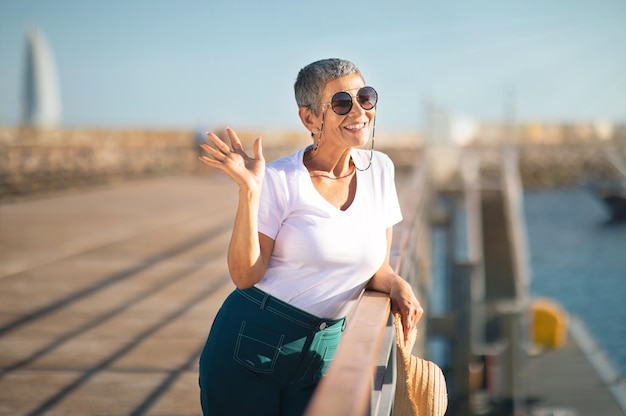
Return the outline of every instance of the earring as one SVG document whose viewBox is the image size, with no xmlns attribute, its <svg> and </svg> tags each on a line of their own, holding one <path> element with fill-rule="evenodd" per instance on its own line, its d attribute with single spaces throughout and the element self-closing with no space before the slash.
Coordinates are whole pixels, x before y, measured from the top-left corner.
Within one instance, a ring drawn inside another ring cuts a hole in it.
<svg viewBox="0 0 626 416">
<path fill-rule="evenodd" d="M 315 134 L 316 136 L 319 132 L 319 138 L 318 138 L 316 143 L 315 144 L 312 148 L 313 151 L 317 151 L 317 150 L 319 147 L 321 141 L 322 135 L 322 130 L 318 129 L 319 128 L 313 128 L 311 131 L 311 138 L 315 139 Z M 322 128 L 323 130 L 323 122 L 322 124 Z"/>
</svg>

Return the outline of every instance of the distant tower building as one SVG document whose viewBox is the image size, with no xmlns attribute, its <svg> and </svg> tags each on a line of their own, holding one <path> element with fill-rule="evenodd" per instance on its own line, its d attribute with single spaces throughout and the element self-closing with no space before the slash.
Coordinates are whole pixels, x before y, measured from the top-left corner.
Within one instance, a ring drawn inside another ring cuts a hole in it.
<svg viewBox="0 0 626 416">
<path fill-rule="evenodd" d="M 52 127 L 59 124 L 61 113 L 61 105 L 57 73 L 52 53 L 43 35 L 35 29 L 28 29 L 26 33 L 25 64 L 23 83 L 22 108 L 22 120 L 24 124 L 39 127 Z"/>
</svg>

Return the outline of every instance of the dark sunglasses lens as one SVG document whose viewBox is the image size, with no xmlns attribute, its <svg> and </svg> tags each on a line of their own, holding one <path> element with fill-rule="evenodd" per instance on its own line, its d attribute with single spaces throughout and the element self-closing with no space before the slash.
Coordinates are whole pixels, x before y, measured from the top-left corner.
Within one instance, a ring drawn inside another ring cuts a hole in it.
<svg viewBox="0 0 626 416">
<path fill-rule="evenodd" d="M 367 110 L 371 110 L 376 106 L 378 97 L 376 92 L 374 88 L 370 87 L 363 87 L 358 91 L 357 98 L 359 102 L 363 109 Z"/>
<path fill-rule="evenodd" d="M 334 112 L 339 115 L 344 115 L 349 113 L 352 108 L 352 97 L 346 92 L 339 92 L 332 96 L 331 105 Z"/>
</svg>

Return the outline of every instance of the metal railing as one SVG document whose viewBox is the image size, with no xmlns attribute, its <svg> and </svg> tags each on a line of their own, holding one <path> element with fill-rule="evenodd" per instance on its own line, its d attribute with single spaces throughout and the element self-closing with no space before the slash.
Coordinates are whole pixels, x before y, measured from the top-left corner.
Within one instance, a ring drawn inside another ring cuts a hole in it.
<svg viewBox="0 0 626 416">
<path fill-rule="evenodd" d="M 528 275 L 522 206 L 522 191 L 515 149 L 498 149 L 494 156 L 495 163 L 483 164 L 485 156 L 471 150 L 465 153 L 460 165 L 460 188 L 448 193 L 451 220 L 446 225 L 446 264 L 450 265 L 448 290 L 450 298 L 450 310 L 438 320 L 449 325 L 439 325 L 439 334 L 447 339 L 449 346 L 449 367 L 446 375 L 451 395 L 447 415 L 463 415 L 482 414 L 488 406 L 512 415 L 519 407 L 521 388 L 519 377 L 521 373 L 526 330 L 525 315 L 528 287 Z"/>
</svg>

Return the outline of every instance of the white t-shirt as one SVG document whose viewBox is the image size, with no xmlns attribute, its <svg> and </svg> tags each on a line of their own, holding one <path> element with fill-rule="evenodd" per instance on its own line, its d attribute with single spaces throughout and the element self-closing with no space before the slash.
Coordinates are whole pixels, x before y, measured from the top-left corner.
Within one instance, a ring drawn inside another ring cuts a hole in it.
<svg viewBox="0 0 626 416">
<path fill-rule="evenodd" d="M 357 183 L 355 199 L 345 212 L 337 208 L 324 199 L 314 187 L 308 171 L 303 163 L 304 148 L 295 153 L 267 164 L 260 202 L 259 219 L 259 231 L 273 239 L 275 243 L 266 274 L 256 287 L 292 305 L 319 317 L 330 319 L 338 319 L 346 315 L 371 277 L 381 267 L 387 252 L 386 229 L 402 220 L 394 179 L 394 166 L 389 157 L 380 152 L 374 152 L 371 167 L 364 171 L 356 171 Z M 369 164 L 370 150 L 352 149 L 351 156 L 357 167 L 364 168 Z"/>
</svg>

